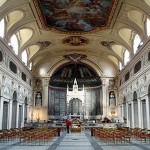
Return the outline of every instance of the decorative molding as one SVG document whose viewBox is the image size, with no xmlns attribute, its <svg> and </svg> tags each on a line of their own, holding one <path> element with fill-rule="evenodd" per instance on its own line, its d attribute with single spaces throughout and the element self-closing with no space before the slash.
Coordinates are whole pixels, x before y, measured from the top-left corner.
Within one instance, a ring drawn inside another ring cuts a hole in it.
<svg viewBox="0 0 150 150">
<path fill-rule="evenodd" d="M 79 54 L 73 53 L 75 54 L 64 55 L 64 58 L 70 60 L 72 62 L 77 63 L 86 58 L 88 56 L 80 54 Z"/>
<path fill-rule="evenodd" d="M 50 41 L 40 41 L 36 43 L 39 45 L 40 45 L 40 50 L 42 50 L 48 47 L 51 43 Z"/>
<path fill-rule="evenodd" d="M 71 46 L 79 46 L 84 45 L 89 43 L 89 40 L 81 36 L 70 36 L 62 40 L 62 41 L 63 44 L 67 44 Z"/>
<path fill-rule="evenodd" d="M 105 47 L 109 47 L 109 49 L 111 45 L 116 43 L 113 41 L 101 41 L 100 44 Z"/>
</svg>

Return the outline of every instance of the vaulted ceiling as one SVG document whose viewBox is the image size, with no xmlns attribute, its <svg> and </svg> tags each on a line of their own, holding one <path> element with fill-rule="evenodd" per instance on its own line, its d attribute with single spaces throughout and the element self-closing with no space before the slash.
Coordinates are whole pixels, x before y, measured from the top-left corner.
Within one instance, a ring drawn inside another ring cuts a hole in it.
<svg viewBox="0 0 150 150">
<path fill-rule="evenodd" d="M 15 33 L 20 41 L 19 48 L 19 56 L 26 48 L 28 55 L 28 63 L 32 62 L 33 66 L 32 71 L 35 76 L 46 77 L 50 77 L 60 67 L 70 63 L 80 63 L 88 65 L 95 70 L 98 76 L 105 77 L 116 77 L 119 71 L 119 61 L 124 65 L 123 58 L 125 49 L 128 49 L 131 56 L 133 53 L 133 39 L 135 34 L 139 34 L 143 42 L 146 38 L 145 29 L 145 22 L 150 13 L 149 4 L 150 6 L 150 0 L 0 0 L 0 20 L 5 17 L 7 24 L 6 35 L 5 39 L 9 40 L 11 36 Z"/>
</svg>

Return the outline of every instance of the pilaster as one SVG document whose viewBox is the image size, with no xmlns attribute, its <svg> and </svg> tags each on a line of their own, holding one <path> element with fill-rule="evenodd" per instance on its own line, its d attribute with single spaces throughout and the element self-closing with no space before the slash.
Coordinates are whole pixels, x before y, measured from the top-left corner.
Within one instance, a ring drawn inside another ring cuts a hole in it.
<svg viewBox="0 0 150 150">
<path fill-rule="evenodd" d="M 141 100 L 140 99 L 136 100 L 138 101 L 138 115 L 139 113 L 138 118 L 139 124 L 139 128 L 142 128 L 142 113 L 141 104 Z"/>
<path fill-rule="evenodd" d="M 9 102 L 8 113 L 8 119 L 9 117 L 8 122 L 8 129 L 12 128 L 11 127 L 12 119 L 12 101 Z"/>
<path fill-rule="evenodd" d="M 22 104 L 22 118 L 21 127 L 24 127 L 24 120 L 25 122 L 24 116 L 25 112 L 24 114 L 25 108 L 25 104 Z"/>
<path fill-rule="evenodd" d="M 147 121 L 147 129 L 150 129 L 150 107 L 149 109 L 150 105 L 150 103 L 149 105 L 150 101 L 148 95 L 145 97 L 146 103 L 146 115 L 147 119 L 146 117 Z"/>
<path fill-rule="evenodd" d="M 18 128 L 19 115 L 19 102 L 17 102 L 17 106 L 16 115 L 16 128 Z"/>
<path fill-rule="evenodd" d="M 135 120 L 134 116 L 135 118 L 134 113 L 134 103 L 135 102 L 131 101 L 131 109 L 132 117 L 130 121 L 132 120 L 132 128 L 136 127 L 135 126 Z"/>
<path fill-rule="evenodd" d="M 0 99 L 0 129 L 2 129 L 3 116 L 3 108 L 4 102 L 2 96 Z"/>
<path fill-rule="evenodd" d="M 129 105 L 130 104 L 126 103 L 126 107 L 127 117 L 127 126 L 129 127 L 130 126 L 129 117 Z"/>
</svg>

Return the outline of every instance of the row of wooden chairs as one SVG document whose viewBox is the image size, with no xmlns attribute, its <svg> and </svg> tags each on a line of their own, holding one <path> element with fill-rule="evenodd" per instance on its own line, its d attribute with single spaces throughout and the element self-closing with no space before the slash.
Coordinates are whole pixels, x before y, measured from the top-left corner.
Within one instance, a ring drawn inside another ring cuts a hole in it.
<svg viewBox="0 0 150 150">
<path fill-rule="evenodd" d="M 43 143 L 45 144 L 45 143 L 50 141 L 51 139 L 52 141 L 52 138 L 56 137 L 58 133 L 57 134 L 57 129 L 41 128 L 39 129 L 37 129 L 29 131 L 25 131 L 21 132 L 20 137 L 20 142 L 24 144 L 36 144 L 34 145 L 38 144 L 39 145 Z"/>
<path fill-rule="evenodd" d="M 142 142 L 146 142 L 144 143 L 148 142 L 146 141 L 150 142 L 150 131 L 145 129 L 143 130 L 144 129 L 135 128 L 137 129 L 133 128 L 135 129 L 129 128 L 122 128 L 118 129 L 106 128 L 102 129 L 104 128 L 96 128 L 94 129 L 94 133 L 93 135 L 97 138 L 106 143 L 119 143 L 117 142 L 124 143 L 131 143 L 131 140 L 137 140 Z"/>
<path fill-rule="evenodd" d="M 10 129 L 6 129 L 0 130 L 0 142 L 6 142 L 11 140 L 11 141 L 15 139 L 19 136 L 20 132 L 20 129 L 16 128 L 12 128 Z"/>
<path fill-rule="evenodd" d="M 36 143 L 40 144 L 41 143 L 45 143 L 52 139 L 54 137 L 58 136 L 58 132 L 57 128 L 50 128 L 44 127 L 46 128 L 33 128 L 29 130 L 30 129 L 24 128 L 20 128 L 22 129 L 17 128 L 7 129 L 0 130 L 0 142 L 6 143 L 7 142 L 12 141 L 17 139 L 19 142 L 24 144 L 28 144 L 29 142 L 33 143 L 37 144 Z"/>
</svg>

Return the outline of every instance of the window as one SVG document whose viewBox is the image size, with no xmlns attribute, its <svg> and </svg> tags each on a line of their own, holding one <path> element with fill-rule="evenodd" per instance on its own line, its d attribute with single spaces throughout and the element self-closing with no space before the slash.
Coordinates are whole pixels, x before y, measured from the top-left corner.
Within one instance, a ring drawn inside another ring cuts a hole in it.
<svg viewBox="0 0 150 150">
<path fill-rule="evenodd" d="M 139 48 L 139 46 L 141 46 L 142 45 L 141 40 L 138 34 L 136 34 L 134 38 L 133 47 L 134 55 L 136 53 Z"/>
<path fill-rule="evenodd" d="M 10 45 L 14 48 L 13 49 L 16 55 L 18 55 L 18 40 L 16 35 L 15 34 L 11 37 L 10 41 Z"/>
<path fill-rule="evenodd" d="M 119 62 L 119 70 L 122 70 L 122 64 L 123 63 Z"/>
<path fill-rule="evenodd" d="M 0 7 L 7 1 L 5 0 L 0 0 Z"/>
<path fill-rule="evenodd" d="M 124 57 L 124 65 L 128 64 L 126 63 L 130 61 L 130 55 L 128 50 L 125 50 Z"/>
<path fill-rule="evenodd" d="M 146 26 L 147 36 L 150 36 L 150 27 L 149 29 L 150 25 L 150 19 L 147 19 L 146 24 Z"/>
<path fill-rule="evenodd" d="M 25 49 L 22 54 L 22 60 L 25 64 L 27 67 L 27 51 Z"/>
<path fill-rule="evenodd" d="M 120 78 L 120 87 L 122 84 L 122 80 Z"/>
<path fill-rule="evenodd" d="M 3 60 L 3 54 L 1 50 L 0 51 L 0 62 L 4 61 Z"/>
<path fill-rule="evenodd" d="M 16 74 L 17 72 L 17 66 L 11 61 L 10 60 L 9 66 L 11 71 Z"/>
<path fill-rule="evenodd" d="M 29 65 L 29 69 L 32 70 L 32 61 Z"/>
<path fill-rule="evenodd" d="M 141 61 L 140 61 L 138 62 L 137 62 L 134 68 L 134 73 L 137 73 L 141 68 Z"/>
<path fill-rule="evenodd" d="M 3 18 L 0 22 L 0 37 L 3 38 L 4 37 L 4 33 L 5 29 L 4 19 Z"/>
<path fill-rule="evenodd" d="M 150 61 L 150 52 L 149 50 L 148 57 L 148 61 Z"/>
<path fill-rule="evenodd" d="M 130 76 L 130 72 L 127 72 L 125 75 L 125 83 L 128 79 L 129 81 Z"/>
<path fill-rule="evenodd" d="M 23 71 L 21 76 L 22 78 L 22 80 L 26 82 L 26 75 Z"/>
<path fill-rule="evenodd" d="M 30 87 L 32 84 L 32 80 L 30 78 Z"/>
</svg>

